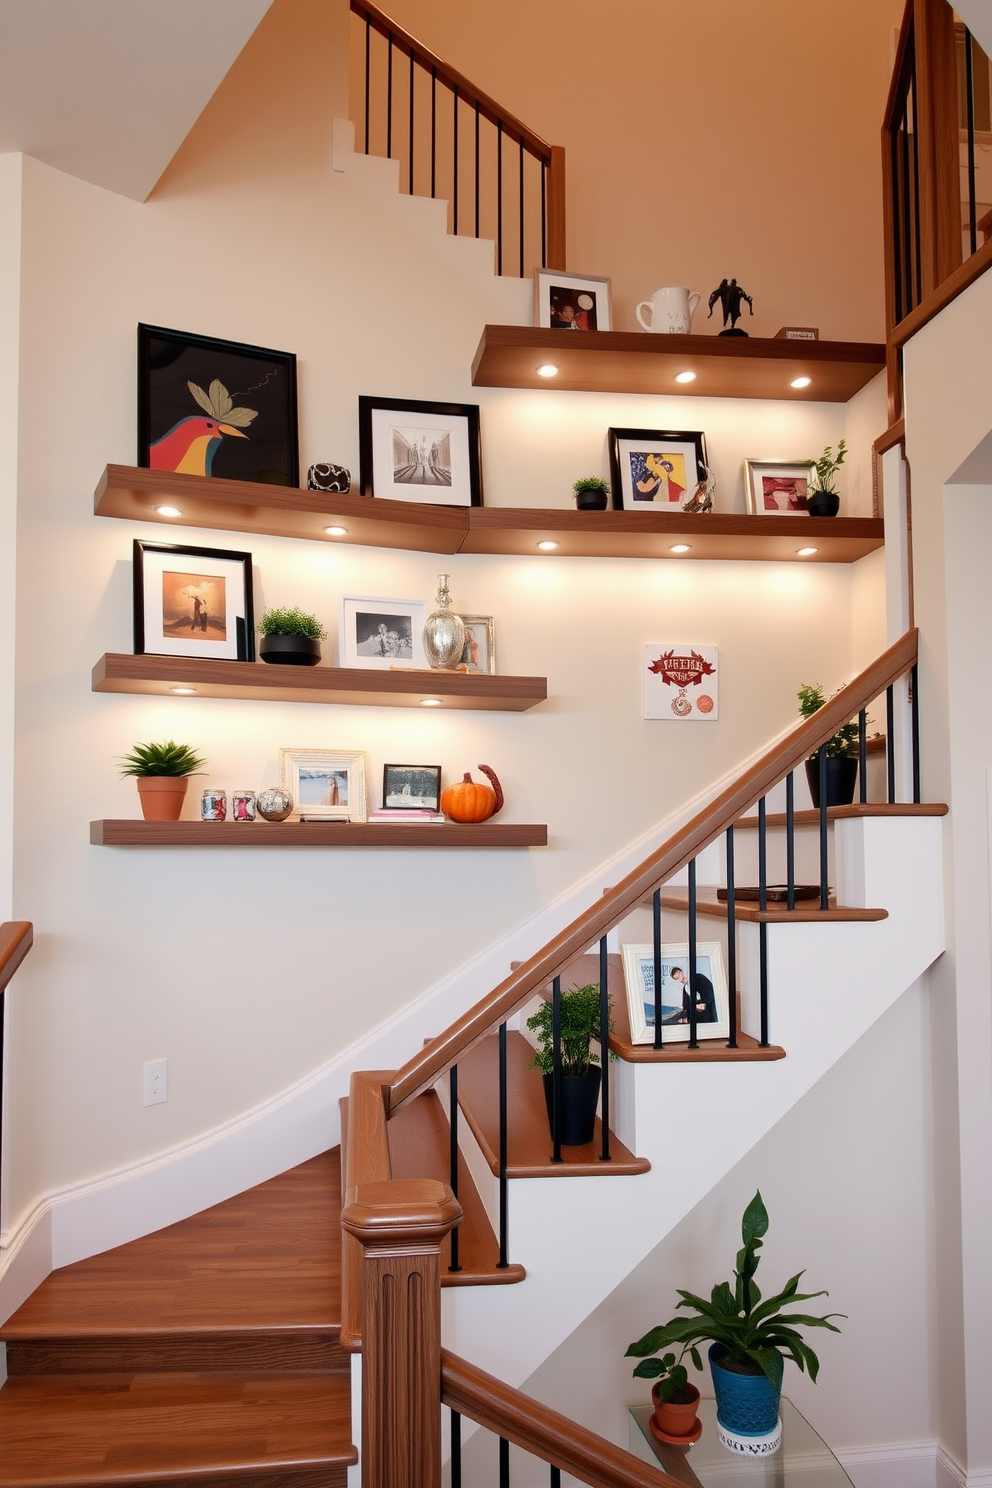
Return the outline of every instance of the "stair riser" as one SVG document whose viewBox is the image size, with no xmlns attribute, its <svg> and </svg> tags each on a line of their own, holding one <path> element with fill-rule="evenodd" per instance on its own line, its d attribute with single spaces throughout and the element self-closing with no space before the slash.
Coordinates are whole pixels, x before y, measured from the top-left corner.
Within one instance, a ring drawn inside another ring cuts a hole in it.
<svg viewBox="0 0 992 1488">
<path fill-rule="evenodd" d="M 7 1370 L 9 1376 L 91 1373 L 246 1371 L 250 1370 L 346 1374 L 350 1371 L 349 1356 L 339 1347 L 336 1330 L 332 1337 L 301 1338 L 299 1334 L 221 1339 L 159 1334 L 147 1338 L 119 1337 L 48 1339 L 41 1341 L 8 1341 L 7 1346 Z"/>
</svg>

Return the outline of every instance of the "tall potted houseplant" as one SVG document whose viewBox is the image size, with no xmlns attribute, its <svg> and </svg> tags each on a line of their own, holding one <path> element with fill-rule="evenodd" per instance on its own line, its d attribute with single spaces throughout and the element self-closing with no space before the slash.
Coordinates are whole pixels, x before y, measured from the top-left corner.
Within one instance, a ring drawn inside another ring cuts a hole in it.
<svg viewBox="0 0 992 1488">
<path fill-rule="evenodd" d="M 819 1316 L 783 1310 L 828 1293 L 800 1293 L 798 1287 L 803 1271 L 792 1276 L 779 1293 L 764 1300 L 755 1280 L 762 1240 L 768 1228 L 768 1214 L 758 1191 L 742 1216 L 742 1248 L 737 1252 L 734 1281 L 714 1285 L 709 1301 L 681 1288 L 679 1308 L 693 1309 L 689 1316 L 677 1316 L 651 1330 L 628 1347 L 625 1355 L 642 1360 L 633 1370 L 634 1377 L 651 1378 L 659 1375 L 658 1361 L 649 1357 L 667 1348 L 680 1347 L 689 1352 L 697 1369 L 703 1368 L 697 1345 L 709 1342 L 708 1356 L 717 1404 L 717 1423 L 721 1441 L 730 1449 L 751 1456 L 774 1452 L 781 1443 L 781 1425 L 778 1412 L 785 1358 L 790 1358 L 815 1381 L 819 1370 L 818 1357 L 803 1339 L 801 1330 L 815 1327 L 840 1332 L 831 1319 L 842 1314 Z"/>
<path fill-rule="evenodd" d="M 170 740 L 163 743 L 136 744 L 130 753 L 121 759 L 121 776 L 135 777 L 144 819 L 151 821 L 179 821 L 190 775 L 202 769 L 204 761 L 193 749 Z"/>
<path fill-rule="evenodd" d="M 596 1111 L 601 1081 L 600 1055 L 590 1047 L 600 1039 L 600 989 L 595 983 L 560 994 L 561 1055 L 561 1119 L 560 1140 L 563 1145 L 581 1145 L 593 1141 Z M 553 1003 L 545 1000 L 534 1015 L 527 1020 L 527 1027 L 537 1032 L 538 1043 L 532 1066 L 541 1069 L 552 1139 L 555 1135 L 553 1028 Z"/>
<path fill-rule="evenodd" d="M 850 805 L 853 800 L 858 771 L 859 729 L 855 722 L 851 721 L 842 726 L 826 743 L 826 806 Z M 812 717 L 827 702 L 823 689 L 819 684 L 802 684 L 797 694 L 800 714 L 805 719 Z M 806 774 L 813 806 L 820 808 L 820 780 L 819 755 L 817 751 L 806 762 Z"/>
</svg>

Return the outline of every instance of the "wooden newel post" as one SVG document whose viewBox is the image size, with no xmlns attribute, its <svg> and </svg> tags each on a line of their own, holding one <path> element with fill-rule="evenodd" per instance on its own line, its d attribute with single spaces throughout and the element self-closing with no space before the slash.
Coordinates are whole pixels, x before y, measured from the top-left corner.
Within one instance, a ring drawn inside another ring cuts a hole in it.
<svg viewBox="0 0 992 1488">
<path fill-rule="evenodd" d="M 362 1184 L 350 1191 L 342 1215 L 342 1225 L 362 1245 L 362 1484 L 367 1488 L 439 1488 L 441 1477 L 440 1250 L 443 1239 L 461 1219 L 462 1209 L 447 1186 L 432 1180 L 402 1180 Z"/>
</svg>

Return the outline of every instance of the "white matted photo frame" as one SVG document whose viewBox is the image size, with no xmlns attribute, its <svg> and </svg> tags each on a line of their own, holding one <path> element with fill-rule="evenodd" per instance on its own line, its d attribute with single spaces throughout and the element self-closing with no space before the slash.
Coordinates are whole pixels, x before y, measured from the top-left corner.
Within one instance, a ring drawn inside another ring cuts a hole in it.
<svg viewBox="0 0 992 1488">
<path fill-rule="evenodd" d="M 701 941 L 696 945 L 695 992 L 697 1035 L 698 1039 L 729 1038 L 729 1004 L 721 943 Z M 621 949 L 632 1042 L 636 1044 L 653 1043 L 655 1030 L 655 957 L 653 944 L 624 944 Z M 662 1043 L 688 1041 L 690 1037 L 689 1012 L 689 947 L 687 943 L 663 943 L 660 949 Z"/>
<path fill-rule="evenodd" d="M 281 785 L 293 795 L 294 809 L 290 819 L 338 820 L 364 823 L 367 818 L 367 754 L 363 751 L 347 751 L 327 749 L 281 748 L 279 754 Z"/>
<path fill-rule="evenodd" d="M 428 612 L 427 601 L 344 595 L 340 599 L 339 664 L 343 667 L 364 668 L 376 670 L 405 669 L 429 669 L 423 642 L 423 631 Z"/>
<path fill-rule="evenodd" d="M 611 307 L 611 279 L 585 275 L 581 276 L 554 270 L 540 268 L 535 270 L 535 324 L 540 327 L 580 331 L 608 331 L 612 330 Z"/>
<path fill-rule="evenodd" d="M 134 654 L 254 661 L 254 625 L 252 595 L 252 559 L 250 553 L 173 544 L 133 540 L 133 600 Z"/>
<path fill-rule="evenodd" d="M 363 396 L 359 396 L 360 482 L 362 495 L 412 502 L 463 507 L 483 505 L 479 405 L 473 405 Z"/>
<path fill-rule="evenodd" d="M 487 673 L 492 675 L 496 674 L 496 656 L 494 626 L 494 618 L 490 616 L 461 615 L 465 630 L 465 641 L 460 664 L 467 671 L 473 673 Z"/>
<path fill-rule="evenodd" d="M 744 464 L 746 510 L 752 515 L 808 515 L 808 492 L 814 469 L 813 461 L 774 459 L 757 459 L 745 458 Z"/>
<path fill-rule="evenodd" d="M 707 480 L 707 463 L 704 434 L 700 431 L 677 431 L 610 428 L 608 432 L 613 509 L 657 509 L 680 510 L 683 502 L 691 496 L 699 482 Z"/>
</svg>

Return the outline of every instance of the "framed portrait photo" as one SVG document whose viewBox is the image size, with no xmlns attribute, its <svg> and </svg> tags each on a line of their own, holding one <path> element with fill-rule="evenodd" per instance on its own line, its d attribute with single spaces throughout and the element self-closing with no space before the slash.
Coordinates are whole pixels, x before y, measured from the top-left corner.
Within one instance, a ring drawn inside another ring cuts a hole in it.
<svg viewBox="0 0 992 1488">
<path fill-rule="evenodd" d="M 729 1038 L 729 1008 L 726 977 L 720 943 L 699 941 L 696 947 L 696 968 L 693 986 L 696 1008 L 697 1038 Z M 650 944 L 624 944 L 621 949 L 632 1042 L 636 1044 L 653 1043 L 655 1031 L 655 948 Z M 689 948 L 687 943 L 666 943 L 661 946 L 661 1021 L 663 1042 L 689 1041 Z"/>
<path fill-rule="evenodd" d="M 493 616 L 479 616 L 461 615 L 465 630 L 465 641 L 460 664 L 467 672 L 496 674 L 496 659 Z"/>
<path fill-rule="evenodd" d="M 295 803 L 291 820 L 298 821 L 302 817 L 315 820 L 344 820 L 363 823 L 367 818 L 367 757 L 365 752 L 324 749 L 281 748 L 279 752 L 281 785 L 292 794 Z"/>
<path fill-rule="evenodd" d="M 255 657 L 252 593 L 252 561 L 250 553 L 133 540 L 133 601 L 134 653 L 250 661 Z"/>
<path fill-rule="evenodd" d="M 480 416 L 478 405 L 359 397 L 360 479 L 362 495 L 421 503 L 465 507 L 482 505 Z"/>
<path fill-rule="evenodd" d="M 158 470 L 295 487 L 299 485 L 296 359 L 295 354 L 147 325 L 138 325 L 138 465 Z"/>
<path fill-rule="evenodd" d="M 435 812 L 440 811 L 441 767 L 413 765 L 385 764 L 383 774 L 382 806 L 384 810 L 429 810 Z"/>
<path fill-rule="evenodd" d="M 535 269 L 535 324 L 540 327 L 580 331 L 608 331 L 612 330 L 611 309 L 611 279 L 592 276 L 578 276 L 550 269 Z"/>
<path fill-rule="evenodd" d="M 813 461 L 764 460 L 744 459 L 746 507 L 750 515 L 807 515 L 809 486 L 814 470 Z"/>
<path fill-rule="evenodd" d="M 608 430 L 613 508 L 618 509 L 665 509 L 678 510 L 694 491 L 698 482 L 708 478 L 704 434 L 698 431 L 671 431 L 612 428 Z"/>
<path fill-rule="evenodd" d="M 429 669 L 423 643 L 423 632 L 428 612 L 427 601 L 343 595 L 340 602 L 339 661 L 340 666 L 384 670 L 398 668 Z"/>
</svg>

